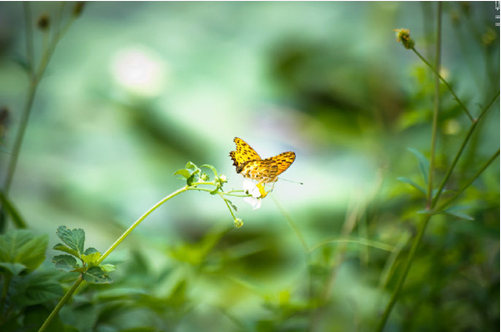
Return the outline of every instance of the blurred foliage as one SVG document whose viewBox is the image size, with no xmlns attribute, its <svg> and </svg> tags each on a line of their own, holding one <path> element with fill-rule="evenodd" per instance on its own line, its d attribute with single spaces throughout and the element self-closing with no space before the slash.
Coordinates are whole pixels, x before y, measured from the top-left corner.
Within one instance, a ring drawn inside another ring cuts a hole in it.
<svg viewBox="0 0 501 332">
<path fill-rule="evenodd" d="M 59 43 L 37 89 L 11 190 L 1 194 L 4 230 L 0 238 L 1 315 L 0 331 L 37 331 L 65 292 L 73 285 L 78 274 L 71 271 L 96 263 L 97 250 L 85 251 L 82 235 L 90 248 L 107 248 L 154 203 L 181 187 L 180 176 L 190 182 L 191 170 L 172 175 L 190 160 L 199 165 L 209 163 L 228 178 L 227 190 L 242 188 L 229 156 L 235 136 L 244 138 L 265 158 L 292 149 L 298 158 L 282 176 L 305 185 L 279 181 L 256 212 L 237 197 L 231 201 L 246 225 L 236 229 L 225 204 L 214 195 L 186 192 L 156 210 L 104 261 L 118 268 L 110 274 L 113 284 L 82 283 L 46 331 L 372 331 L 396 285 L 426 202 L 427 179 L 434 94 L 433 72 L 411 51 L 396 42 L 393 28 L 408 28 L 420 53 L 433 64 L 436 9 L 433 3 L 385 2 L 253 2 L 249 3 L 143 2 L 50 3 L 40 2 L 31 4 L 35 62 L 39 60 L 58 26 L 69 29 Z M 433 216 L 385 331 L 499 331 L 499 159 L 495 160 L 449 210 Z M 476 118 L 499 91 L 499 30 L 495 25 L 496 10 L 492 2 L 451 2 L 443 4 L 442 75 Z M 26 27 L 21 3 L 0 2 L 0 175 L 3 183 L 29 89 Z M 476 128 L 443 192 L 445 200 L 462 187 L 499 148 L 499 102 L 498 98 Z M 443 83 L 433 189 L 438 187 L 470 127 L 470 122 Z M 55 272 L 52 259 L 67 273 Z M 55 246 L 75 259 L 49 248 Z"/>
</svg>

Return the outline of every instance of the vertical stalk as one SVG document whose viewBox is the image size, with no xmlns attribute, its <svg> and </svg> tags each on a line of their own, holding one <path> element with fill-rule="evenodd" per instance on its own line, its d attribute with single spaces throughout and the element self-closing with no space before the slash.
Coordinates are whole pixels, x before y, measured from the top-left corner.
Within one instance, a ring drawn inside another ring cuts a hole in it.
<svg viewBox="0 0 501 332">
<path fill-rule="evenodd" d="M 436 46 L 435 73 L 435 89 L 434 112 L 432 128 L 431 151 L 430 165 L 428 182 L 427 203 L 428 210 L 431 208 L 432 198 L 432 188 L 435 152 L 439 106 L 440 101 L 439 90 L 440 76 L 439 78 L 440 64 L 441 34 L 441 25 L 442 3 L 438 1 L 437 16 L 437 31 Z M 382 332 L 388 319 L 399 296 L 408 274 L 416 255 L 418 247 L 421 242 L 432 215 L 426 215 L 413 242 L 410 252 L 404 264 L 403 271 L 392 294 L 391 298 L 385 309 L 376 329 L 376 332 Z"/>
<path fill-rule="evenodd" d="M 428 177 L 427 209 L 430 209 L 432 202 L 433 182 L 433 178 L 435 158 L 435 154 L 437 135 L 437 128 L 438 116 L 440 104 L 440 80 L 438 76 L 439 75 L 435 75 L 435 91 L 434 108 L 432 128 L 431 149 L 430 163 L 430 167 Z M 435 64 L 434 68 L 438 74 L 440 71 L 441 45 L 441 21 L 442 3 L 438 1 L 437 20 L 437 28 L 436 47 Z"/>
</svg>

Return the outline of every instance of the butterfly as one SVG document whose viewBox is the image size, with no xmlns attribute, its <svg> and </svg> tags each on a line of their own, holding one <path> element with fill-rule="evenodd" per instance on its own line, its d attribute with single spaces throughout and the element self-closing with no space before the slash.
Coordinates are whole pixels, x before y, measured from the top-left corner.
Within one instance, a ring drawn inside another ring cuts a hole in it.
<svg viewBox="0 0 501 332">
<path fill-rule="evenodd" d="M 233 164 L 236 168 L 236 172 L 241 174 L 246 178 L 258 180 L 261 183 L 266 183 L 275 182 L 280 174 L 287 170 L 294 161 L 296 156 L 294 152 L 291 151 L 285 152 L 273 157 L 262 159 L 255 150 L 240 138 L 236 137 L 234 141 L 236 144 L 236 150 L 230 152 L 230 156 L 234 163 Z"/>
</svg>

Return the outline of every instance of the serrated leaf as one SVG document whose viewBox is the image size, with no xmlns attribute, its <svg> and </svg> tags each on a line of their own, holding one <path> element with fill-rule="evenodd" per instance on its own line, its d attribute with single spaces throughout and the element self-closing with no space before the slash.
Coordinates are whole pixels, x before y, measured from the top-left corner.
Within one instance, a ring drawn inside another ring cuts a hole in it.
<svg viewBox="0 0 501 332">
<path fill-rule="evenodd" d="M 430 164 L 428 160 L 422 153 L 417 150 L 412 148 L 408 148 L 408 152 L 409 151 L 415 155 L 418 160 L 419 167 L 421 171 L 423 177 L 426 184 L 428 183 L 429 172 Z"/>
<path fill-rule="evenodd" d="M 20 278 L 14 285 L 14 294 L 12 300 L 15 304 L 22 306 L 29 306 L 47 302 L 59 298 L 63 295 L 63 290 L 60 284 L 56 281 L 57 279 L 53 273 L 34 273 Z"/>
<path fill-rule="evenodd" d="M 56 269 L 66 272 L 70 272 L 79 267 L 77 260 L 72 256 L 68 255 L 59 255 L 53 257 L 52 261 L 55 265 Z"/>
<path fill-rule="evenodd" d="M 105 273 L 100 267 L 95 266 L 90 268 L 86 271 L 83 274 L 83 279 L 90 283 L 95 284 L 108 284 L 113 282 L 111 278 L 107 275 Z"/>
<path fill-rule="evenodd" d="M 83 229 L 75 229 L 71 230 L 64 226 L 59 226 L 56 233 L 61 240 L 72 249 L 76 250 L 81 255 L 84 251 L 85 233 Z"/>
<path fill-rule="evenodd" d="M 405 177 L 398 177 L 397 180 L 408 184 L 420 191 L 425 195 L 426 195 L 426 190 L 422 187 L 413 181 Z"/>
<path fill-rule="evenodd" d="M 95 265 L 95 262 L 101 257 L 101 253 L 97 252 L 95 252 L 88 255 L 82 255 L 81 257 L 84 262 L 90 265 Z"/>
<path fill-rule="evenodd" d="M 92 247 L 88 247 L 86 250 L 85 248 L 84 255 L 88 255 L 99 252 L 98 250 Z"/>
<path fill-rule="evenodd" d="M 48 243 L 48 238 L 46 235 L 38 236 L 34 236 L 29 230 L 14 230 L 8 232 L 5 234 L 0 236 L 0 262 L 13 263 L 19 263 L 25 265 L 28 270 L 34 270 L 45 260 L 45 253 Z"/>
<path fill-rule="evenodd" d="M 102 270 L 106 273 L 115 271 L 116 269 L 115 265 L 111 264 L 102 264 L 98 266 L 101 267 Z"/>
<path fill-rule="evenodd" d="M 61 243 L 57 243 L 52 249 L 62 251 L 68 253 L 78 258 L 80 257 L 80 256 L 77 251 L 72 249 Z"/>
<path fill-rule="evenodd" d="M 177 170 L 174 174 L 175 175 L 180 175 L 186 179 L 188 179 L 191 175 L 189 171 L 185 169 L 181 169 Z"/>
<path fill-rule="evenodd" d="M 1 262 L 0 265 L 0 273 L 4 273 L 2 272 L 2 268 L 7 271 L 11 274 L 15 276 L 18 275 L 26 269 L 26 266 L 22 264 L 18 263 L 13 263 Z"/>
</svg>

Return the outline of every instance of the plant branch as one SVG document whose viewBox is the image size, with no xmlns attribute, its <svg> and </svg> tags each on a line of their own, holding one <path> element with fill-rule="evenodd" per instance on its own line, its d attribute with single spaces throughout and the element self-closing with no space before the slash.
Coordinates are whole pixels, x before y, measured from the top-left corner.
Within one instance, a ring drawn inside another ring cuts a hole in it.
<svg viewBox="0 0 501 332">
<path fill-rule="evenodd" d="M 497 150 L 497 151 L 477 172 L 459 191 L 457 191 L 455 195 L 450 198 L 440 206 L 437 210 L 437 211 L 441 211 L 447 207 L 451 203 L 469 187 L 483 172 L 499 155 L 500 153 L 500 149 Z"/>
<path fill-rule="evenodd" d="M 433 187 L 433 179 L 435 159 L 435 153 L 437 137 L 437 130 L 438 116 L 440 105 L 440 93 L 439 76 L 438 73 L 435 77 L 435 89 L 434 108 L 432 128 L 431 148 L 430 167 L 428 177 L 427 206 L 429 210 L 431 208 Z M 441 46 L 441 13 L 442 5 L 439 1 L 438 6 L 437 29 L 436 44 L 435 65 L 436 71 L 439 72 L 440 70 Z"/>
<path fill-rule="evenodd" d="M 433 209 L 436 205 L 441 194 L 455 167 L 463 151 L 473 132 L 476 128 L 480 120 L 498 97 L 500 96 L 499 91 L 491 101 L 484 109 L 475 121 L 471 125 L 469 130 L 463 142 L 447 172 L 439 187 L 436 195 L 433 200 L 430 208 Z"/>
<path fill-rule="evenodd" d="M 411 266 L 417 253 L 417 249 L 422 240 L 424 234 L 427 226 L 432 215 L 426 215 L 417 235 L 414 239 L 411 250 L 405 262 L 404 269 L 397 283 L 397 285 L 387 306 L 382 316 L 376 329 L 376 332 L 380 332 L 382 331 L 391 312 L 398 298 Z"/>
<path fill-rule="evenodd" d="M 458 102 L 472 123 L 474 120 L 466 106 L 463 103 L 458 97 L 452 88 L 448 83 L 431 64 L 413 47 L 411 48 L 418 57 L 430 68 L 433 72 L 445 85 L 451 93 L 456 101 Z"/>
<path fill-rule="evenodd" d="M 191 187 L 185 186 L 165 197 L 154 205 L 147 211 L 128 228 L 115 242 L 97 261 L 96 264 L 98 265 L 103 262 L 106 257 L 130 234 L 145 218 L 164 203 L 170 199 L 190 189 Z"/>
<path fill-rule="evenodd" d="M 60 310 L 69 299 L 78 287 L 84 280 L 83 281 L 83 276 L 84 275 L 80 274 L 77 280 L 74 284 L 63 297 L 45 321 L 38 331 L 39 332 L 43 332 L 48 326 L 58 313 Z"/>
</svg>

